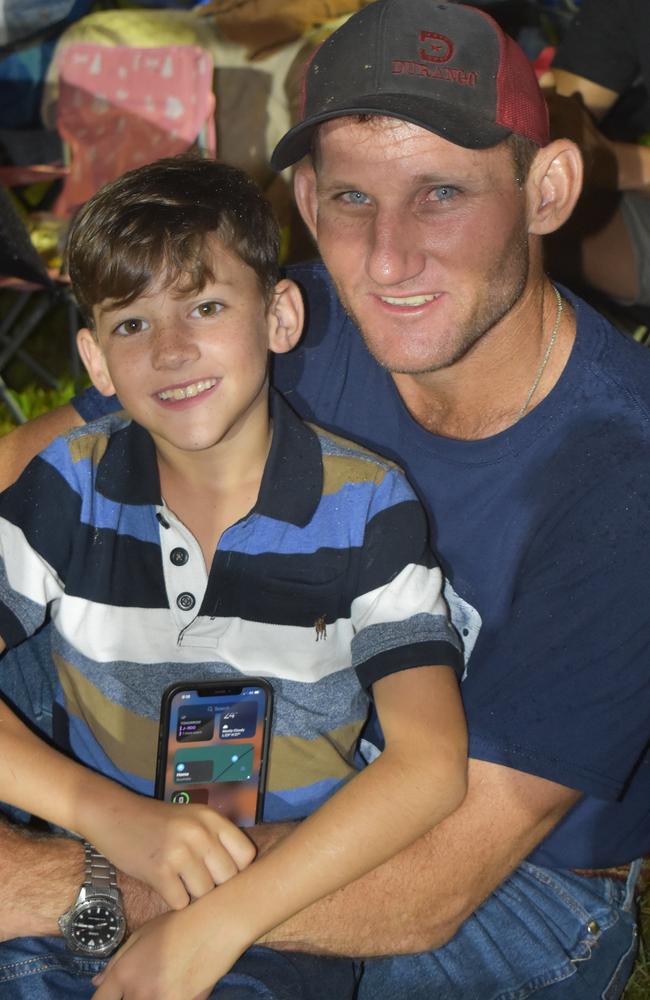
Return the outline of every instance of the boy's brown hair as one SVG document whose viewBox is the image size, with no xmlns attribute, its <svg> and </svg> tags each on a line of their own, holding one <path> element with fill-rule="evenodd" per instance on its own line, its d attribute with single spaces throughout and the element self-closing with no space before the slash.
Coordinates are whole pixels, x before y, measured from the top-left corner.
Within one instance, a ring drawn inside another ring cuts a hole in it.
<svg viewBox="0 0 650 1000">
<path fill-rule="evenodd" d="M 279 230 L 273 211 L 254 181 L 238 168 L 191 154 L 163 159 L 128 172 L 103 187 L 78 213 L 70 229 L 66 253 L 66 264 L 76 301 L 87 325 L 93 327 L 93 306 L 110 299 L 119 308 L 137 299 L 160 277 L 183 292 L 200 291 L 208 281 L 216 278 L 211 269 L 211 239 L 216 239 L 256 272 L 264 300 L 269 303 L 278 278 Z"/>
</svg>

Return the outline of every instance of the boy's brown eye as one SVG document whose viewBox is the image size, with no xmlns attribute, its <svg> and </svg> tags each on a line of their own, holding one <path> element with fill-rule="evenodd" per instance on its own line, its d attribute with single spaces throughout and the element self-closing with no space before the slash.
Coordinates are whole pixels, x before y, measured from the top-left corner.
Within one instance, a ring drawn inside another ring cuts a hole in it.
<svg viewBox="0 0 650 1000">
<path fill-rule="evenodd" d="M 201 304 L 193 311 L 202 317 L 217 315 L 221 310 L 223 308 L 221 304 L 215 301 L 208 301 Z"/>
<path fill-rule="evenodd" d="M 144 320 L 137 318 L 129 318 L 118 325 L 115 330 L 118 335 L 125 336 L 136 334 L 144 330 L 147 327 Z"/>
</svg>

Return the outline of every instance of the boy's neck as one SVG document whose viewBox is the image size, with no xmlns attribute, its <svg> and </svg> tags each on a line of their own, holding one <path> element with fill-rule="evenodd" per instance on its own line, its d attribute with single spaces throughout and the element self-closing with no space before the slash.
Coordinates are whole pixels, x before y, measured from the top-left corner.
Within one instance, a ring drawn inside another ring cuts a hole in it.
<svg viewBox="0 0 650 1000">
<path fill-rule="evenodd" d="M 220 442 L 218 446 L 204 451 L 177 453 L 156 445 L 162 497 L 167 505 L 192 533 L 200 544 L 208 572 L 219 540 L 226 529 L 248 514 L 255 505 L 271 443 L 272 427 L 269 419 L 264 435 L 243 449 L 237 440 Z"/>
</svg>

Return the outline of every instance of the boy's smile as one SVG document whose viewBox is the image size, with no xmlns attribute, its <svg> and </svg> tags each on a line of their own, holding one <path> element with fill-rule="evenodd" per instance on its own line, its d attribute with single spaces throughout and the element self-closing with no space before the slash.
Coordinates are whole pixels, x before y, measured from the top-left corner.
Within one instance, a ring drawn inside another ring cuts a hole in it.
<svg viewBox="0 0 650 1000">
<path fill-rule="evenodd" d="M 268 351 L 288 349 L 296 341 L 285 320 L 287 296 L 293 302 L 298 290 L 289 282 L 279 282 L 268 309 L 254 270 L 214 238 L 212 242 L 211 277 L 201 290 L 187 289 L 182 279 L 171 284 L 162 275 L 141 297 L 124 306 L 107 300 L 94 307 L 96 334 L 84 329 L 79 336 L 80 350 L 96 387 L 105 395 L 116 393 L 129 415 L 151 433 L 161 456 L 172 464 L 193 453 L 209 452 L 240 463 L 268 442 Z"/>
<path fill-rule="evenodd" d="M 197 382 L 194 382 L 187 385 L 171 387 L 158 393 L 160 400 L 166 403 L 177 404 L 203 395 L 219 384 L 217 379 L 208 379 Z"/>
</svg>

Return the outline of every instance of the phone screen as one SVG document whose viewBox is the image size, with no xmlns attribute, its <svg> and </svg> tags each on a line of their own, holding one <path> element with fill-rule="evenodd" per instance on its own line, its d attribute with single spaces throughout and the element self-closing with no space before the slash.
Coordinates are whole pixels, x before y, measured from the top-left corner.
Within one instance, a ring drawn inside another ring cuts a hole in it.
<svg viewBox="0 0 650 1000">
<path fill-rule="evenodd" d="M 261 814 L 270 724 L 272 691 L 268 683 L 253 678 L 243 682 L 209 682 L 183 687 L 172 687 L 163 697 L 160 746 L 155 794 L 161 799 L 178 804 L 201 803 L 213 807 L 239 826 L 249 826 L 258 822 Z"/>
</svg>

